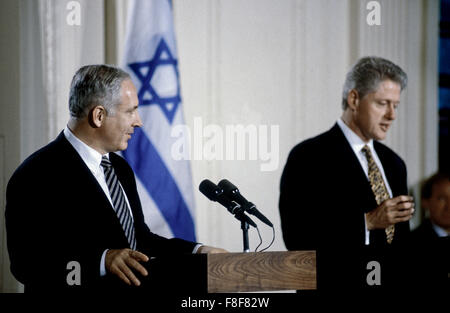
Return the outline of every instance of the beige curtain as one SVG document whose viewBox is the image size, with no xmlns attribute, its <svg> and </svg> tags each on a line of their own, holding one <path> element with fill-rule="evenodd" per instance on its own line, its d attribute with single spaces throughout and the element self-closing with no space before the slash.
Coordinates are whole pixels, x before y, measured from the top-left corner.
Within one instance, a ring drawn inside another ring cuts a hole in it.
<svg viewBox="0 0 450 313">
<path fill-rule="evenodd" d="M 3 116 L 18 116 L 19 120 L 11 121 L 20 125 L 18 135 L 7 129 L 1 135 L 7 139 L 15 137 L 14 143 L 8 146 L 8 150 L 15 150 L 20 158 L 13 159 L 9 158 L 5 159 L 5 173 L 3 173 L 5 184 L 2 188 L 2 203 L 4 208 L 4 199 L 6 184 L 14 169 L 18 166 L 20 162 L 33 152 L 55 138 L 64 127 L 68 118 L 68 95 L 71 78 L 76 70 L 83 64 L 104 63 L 104 0 L 84 0 L 72 1 L 50 0 L 21 0 L 17 6 L 13 4 L 17 0 L 6 0 L 2 5 L 16 12 L 19 19 L 20 30 L 12 40 L 11 44 L 19 44 L 19 79 L 16 84 L 20 94 L 18 98 L 20 103 L 7 103 L 1 108 Z M 0 291 L 7 292 L 19 292 L 24 289 L 12 276 L 9 269 L 9 260 L 6 248 L 6 235 L 4 229 L 4 214 L 0 214 L 0 221 L 1 229 L 0 236 L 1 264 Z M 80 21 L 79 25 L 68 23 L 68 15 L 74 10 L 70 2 L 78 3 L 80 10 Z M 6 52 L 3 58 L 7 63 L 10 57 Z M 17 115 L 12 113 L 17 110 Z"/>
</svg>

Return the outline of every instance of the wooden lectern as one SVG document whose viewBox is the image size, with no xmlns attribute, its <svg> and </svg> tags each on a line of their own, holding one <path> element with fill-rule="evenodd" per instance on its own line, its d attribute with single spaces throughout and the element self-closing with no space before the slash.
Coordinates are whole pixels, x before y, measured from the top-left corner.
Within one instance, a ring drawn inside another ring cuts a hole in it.
<svg viewBox="0 0 450 313">
<path fill-rule="evenodd" d="M 292 251 L 290 252 L 264 252 L 244 253 L 212 254 L 207 256 L 208 277 L 207 281 L 208 287 L 208 292 L 237 292 L 260 291 L 289 290 L 316 289 L 316 260 L 315 251 Z"/>
<path fill-rule="evenodd" d="M 170 258 L 156 258 L 149 261 L 147 268 L 149 275 L 145 287 L 157 292 L 186 293 L 250 292 L 288 290 L 315 290 L 317 286 L 316 281 L 316 251 L 288 251 L 286 252 L 252 252 L 248 253 L 200 254 L 181 256 L 177 256 Z"/>
</svg>

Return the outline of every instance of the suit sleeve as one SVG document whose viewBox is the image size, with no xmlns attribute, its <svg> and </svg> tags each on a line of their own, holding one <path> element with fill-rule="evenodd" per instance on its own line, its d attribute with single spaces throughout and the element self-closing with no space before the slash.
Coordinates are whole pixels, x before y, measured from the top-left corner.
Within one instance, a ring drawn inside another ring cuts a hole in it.
<svg viewBox="0 0 450 313">
<path fill-rule="evenodd" d="M 315 224 L 317 220 L 314 202 L 316 191 L 314 182 L 316 175 L 313 175 L 312 163 L 308 161 L 308 156 L 303 150 L 301 146 L 297 146 L 291 151 L 281 177 L 279 205 L 282 231 L 285 244 L 288 250 L 305 250 L 314 249 L 317 247 L 319 235 L 318 228 Z"/>
<path fill-rule="evenodd" d="M 64 199 L 58 196 L 59 191 L 50 185 L 42 182 L 45 167 L 30 166 L 25 169 L 19 169 L 11 178 L 7 186 L 5 215 L 6 219 L 7 242 L 11 265 L 11 271 L 17 280 L 24 284 L 31 291 L 46 292 L 50 290 L 60 291 L 69 288 L 78 288 L 67 283 L 67 275 L 75 268 L 69 266 L 69 262 L 76 261 L 80 266 L 81 287 L 89 286 L 94 281 L 99 279 L 100 262 L 103 249 L 83 246 L 80 239 L 79 232 L 74 232 L 73 229 L 80 230 L 80 223 L 76 228 L 71 225 L 78 222 L 75 217 L 66 212 Z"/>
<path fill-rule="evenodd" d="M 37 242 L 33 246 L 32 241 L 37 237 L 31 237 L 27 235 L 31 233 L 39 234 L 37 224 L 30 223 L 31 219 L 37 221 L 36 211 L 29 209 L 31 205 L 30 199 L 36 199 L 36 193 L 26 185 L 19 183 L 23 180 L 21 174 L 16 172 L 9 181 L 6 192 L 6 203 L 5 216 L 7 235 L 7 241 L 11 271 L 17 280 L 24 284 L 26 284 L 33 280 L 33 276 L 39 275 L 37 273 L 33 273 L 31 264 L 33 263 L 33 254 L 37 254 L 31 249 L 37 246 Z M 21 195 L 26 193 L 26 197 Z"/>
</svg>

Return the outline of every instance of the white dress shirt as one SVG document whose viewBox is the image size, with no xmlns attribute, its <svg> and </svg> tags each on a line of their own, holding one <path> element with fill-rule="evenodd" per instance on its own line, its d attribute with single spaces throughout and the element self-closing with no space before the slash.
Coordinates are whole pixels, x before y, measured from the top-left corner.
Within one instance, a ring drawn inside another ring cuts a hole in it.
<svg viewBox="0 0 450 313">
<path fill-rule="evenodd" d="M 437 225 L 432 222 L 431 223 L 432 227 L 434 231 L 435 231 L 439 238 L 440 237 L 446 237 L 450 235 L 446 230 L 441 227 Z"/>
<path fill-rule="evenodd" d="M 66 125 L 64 130 L 64 134 L 66 138 L 71 144 L 80 156 L 92 173 L 101 187 L 110 202 L 112 207 L 114 207 L 106 181 L 103 167 L 100 165 L 103 156 L 97 151 L 91 147 L 86 144 L 74 135 Z M 102 276 L 106 275 L 105 260 L 107 249 L 103 252 L 100 265 L 100 275 Z M 119 184 L 122 189 L 124 196 L 126 202 L 130 213 L 133 219 L 133 215 L 130 206 L 129 201 L 119 181 Z M 109 159 L 109 154 L 104 155 Z"/>
<path fill-rule="evenodd" d="M 337 119 L 337 123 L 358 159 L 363 170 L 366 176 L 369 181 L 368 173 L 369 172 L 367 159 L 362 149 L 365 145 L 369 146 L 374 160 L 381 173 L 384 182 L 390 197 L 392 198 L 392 191 L 387 180 L 383 167 L 379 158 L 374 148 L 372 139 L 367 143 L 362 140 L 356 133 L 347 126 L 341 118 Z M 370 233 L 365 223 L 365 244 L 369 246 L 370 240 Z"/>
</svg>

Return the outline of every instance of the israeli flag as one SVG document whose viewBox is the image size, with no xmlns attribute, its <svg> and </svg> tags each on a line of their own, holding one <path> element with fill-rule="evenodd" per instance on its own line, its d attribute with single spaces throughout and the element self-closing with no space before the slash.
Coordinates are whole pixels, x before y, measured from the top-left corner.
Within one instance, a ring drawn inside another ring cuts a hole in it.
<svg viewBox="0 0 450 313">
<path fill-rule="evenodd" d="M 175 142 L 180 143 L 181 137 L 171 137 L 171 129 L 177 125 L 184 124 L 184 120 L 181 101 L 177 54 L 175 40 L 171 2 L 167 0 L 148 0 L 144 1 L 130 1 L 124 57 L 121 67 L 129 72 L 137 89 L 139 101 L 139 113 L 143 123 L 143 128 L 136 128 L 134 134 L 128 143 L 128 148 L 121 153 L 131 166 L 136 174 L 137 186 L 143 209 L 146 223 L 154 233 L 170 238 L 175 237 L 195 241 L 194 208 L 194 200 L 190 164 L 188 160 L 175 160 L 171 154 L 171 147 Z"/>
</svg>

